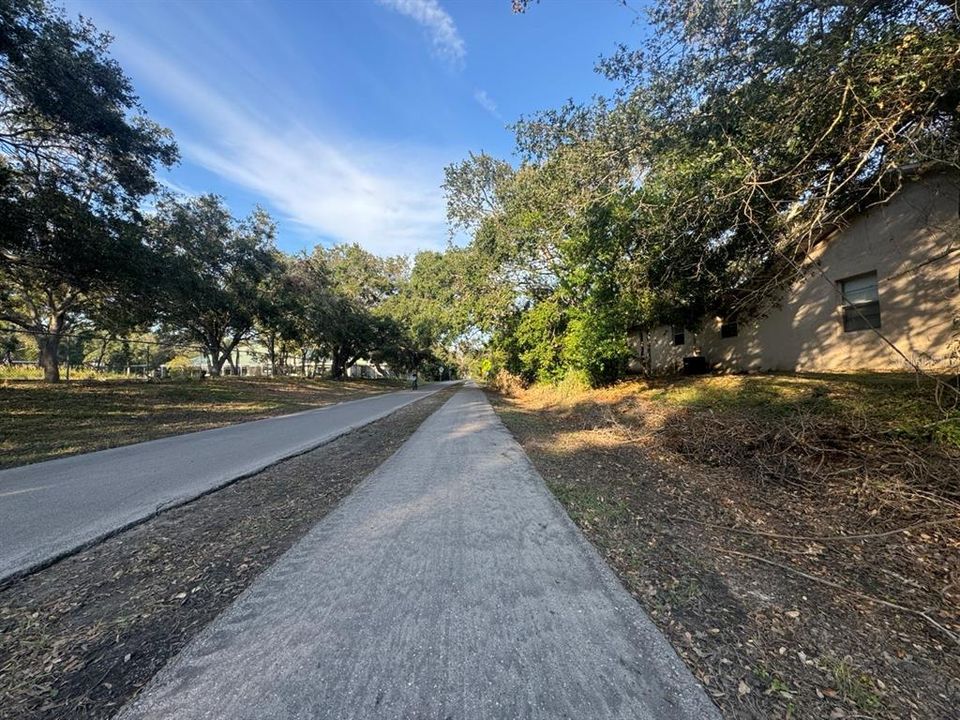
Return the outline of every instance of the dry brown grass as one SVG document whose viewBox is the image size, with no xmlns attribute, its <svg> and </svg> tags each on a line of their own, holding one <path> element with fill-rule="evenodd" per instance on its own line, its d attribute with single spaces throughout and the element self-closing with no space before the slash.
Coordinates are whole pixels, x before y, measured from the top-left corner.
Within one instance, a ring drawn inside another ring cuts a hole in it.
<svg viewBox="0 0 960 720">
<path fill-rule="evenodd" d="M 82 381 L 53 385 L 30 381 L 10 381 L 0 384 L 0 467 L 8 467 L 183 433 L 308 409 L 394 390 L 397 384 L 391 381 L 348 380 L 339 382 L 299 378 L 247 378 L 223 377 L 216 378 L 155 381 L 127 380 Z"/>
<path fill-rule="evenodd" d="M 493 397 L 501 416 L 524 446 L 554 492 L 707 687 L 728 718 L 948 718 L 960 704 L 960 507 L 955 496 L 958 466 L 950 437 L 919 430 L 940 411 L 909 377 L 797 377 L 773 375 L 630 383 L 590 392 L 539 387 Z"/>
</svg>

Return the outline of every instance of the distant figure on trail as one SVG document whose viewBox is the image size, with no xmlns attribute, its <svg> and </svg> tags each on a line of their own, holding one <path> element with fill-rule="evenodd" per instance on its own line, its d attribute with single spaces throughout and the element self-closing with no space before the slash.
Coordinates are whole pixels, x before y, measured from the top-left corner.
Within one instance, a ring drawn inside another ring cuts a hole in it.
<svg viewBox="0 0 960 720">
<path fill-rule="evenodd" d="M 418 387 L 418 375 L 416 370 L 412 371 L 411 379 L 412 389 L 417 391 Z"/>
</svg>

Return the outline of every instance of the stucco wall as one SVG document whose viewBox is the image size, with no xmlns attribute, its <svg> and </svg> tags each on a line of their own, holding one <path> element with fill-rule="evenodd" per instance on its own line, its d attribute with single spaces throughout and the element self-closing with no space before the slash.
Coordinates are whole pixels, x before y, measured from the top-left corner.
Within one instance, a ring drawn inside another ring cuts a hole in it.
<svg viewBox="0 0 960 720">
<path fill-rule="evenodd" d="M 731 370 L 789 370 L 793 371 L 880 370 L 908 369 L 908 363 L 871 329 L 844 333 L 837 281 L 871 271 L 877 272 L 881 319 L 880 332 L 912 361 L 929 368 L 944 368 L 955 358 L 960 308 L 960 195 L 957 178 L 941 174 L 909 183 L 885 205 L 873 207 L 820 246 L 811 258 L 816 266 L 784 295 L 782 302 L 757 320 L 740 324 L 737 338 L 720 338 L 718 319 L 696 334 L 687 330 L 685 346 L 673 346 L 672 328 L 661 327 L 633 340 L 636 348 L 650 355 L 646 361 L 654 372 L 671 372 L 679 368 L 683 356 L 692 354 L 696 346 L 714 366 Z"/>
</svg>

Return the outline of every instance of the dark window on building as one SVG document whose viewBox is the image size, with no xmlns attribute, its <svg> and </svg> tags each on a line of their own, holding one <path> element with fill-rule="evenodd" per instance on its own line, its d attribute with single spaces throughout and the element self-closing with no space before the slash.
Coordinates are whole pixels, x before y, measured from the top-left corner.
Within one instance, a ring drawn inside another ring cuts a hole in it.
<svg viewBox="0 0 960 720">
<path fill-rule="evenodd" d="M 838 281 L 842 297 L 842 313 L 844 332 L 851 332 L 881 327 L 881 320 L 877 278 L 876 271 Z"/>
<path fill-rule="evenodd" d="M 732 338 L 738 336 L 738 325 L 736 319 L 728 319 L 721 322 L 720 333 L 721 338 Z"/>
<path fill-rule="evenodd" d="M 685 333 L 684 328 L 675 326 L 672 328 L 673 340 L 673 346 L 681 346 L 685 344 Z"/>
</svg>

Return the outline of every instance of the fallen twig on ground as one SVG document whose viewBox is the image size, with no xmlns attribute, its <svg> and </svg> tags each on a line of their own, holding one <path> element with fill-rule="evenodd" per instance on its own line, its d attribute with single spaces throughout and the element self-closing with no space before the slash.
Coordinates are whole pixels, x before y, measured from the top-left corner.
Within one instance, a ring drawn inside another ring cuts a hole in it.
<svg viewBox="0 0 960 720">
<path fill-rule="evenodd" d="M 819 542 L 848 541 L 883 538 L 917 529 L 960 522 L 960 517 L 943 518 L 916 523 L 891 530 L 879 532 L 847 535 L 837 535 L 827 536 L 783 534 L 759 531 L 755 531 L 702 521 L 686 516 L 673 515 L 669 516 L 669 520 L 679 520 L 738 534 L 788 540 Z"/>
<path fill-rule="evenodd" d="M 940 631 L 960 647 L 960 638 L 944 626 L 933 619 L 926 612 L 905 606 L 856 591 L 834 582 L 805 572 L 789 565 L 748 553 L 715 546 L 709 546 L 712 550 L 753 560 L 783 570 L 863 599 L 880 605 L 918 616 Z"/>
</svg>

